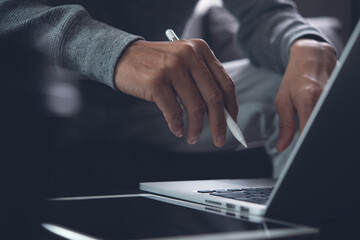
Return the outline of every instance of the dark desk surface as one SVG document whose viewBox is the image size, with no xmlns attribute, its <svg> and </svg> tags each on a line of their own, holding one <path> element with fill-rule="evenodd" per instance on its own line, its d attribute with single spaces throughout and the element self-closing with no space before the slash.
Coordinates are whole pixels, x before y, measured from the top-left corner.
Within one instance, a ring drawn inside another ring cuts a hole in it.
<svg viewBox="0 0 360 240">
<path fill-rule="evenodd" d="M 360 214 L 355 215 L 338 217 L 332 217 L 321 219 L 305 219 L 296 221 L 297 223 L 317 228 L 320 232 L 318 238 L 320 240 L 360 240 Z"/>
<path fill-rule="evenodd" d="M 47 201 L 42 221 L 44 227 L 52 233 L 62 233 L 69 230 L 95 237 L 92 239 L 154 239 L 162 238 L 171 239 L 181 237 L 181 239 L 247 239 L 313 239 L 319 232 L 315 229 L 254 216 L 242 216 L 238 213 L 197 204 L 171 199 L 150 194 L 130 194 L 124 195 L 84 197 L 59 199 Z M 49 239 L 58 239 L 55 234 L 50 234 Z M 196 238 L 188 238 L 191 236 Z"/>
<path fill-rule="evenodd" d="M 130 198 L 119 200 L 118 195 L 109 196 L 101 197 L 97 196 L 88 198 L 71 198 L 66 201 L 51 201 L 47 205 L 45 220 L 65 226 L 67 224 L 79 230 L 91 233 L 105 239 L 122 239 L 121 234 L 127 234 L 125 239 L 132 239 L 154 237 L 161 237 L 173 235 L 178 236 L 182 233 L 201 234 L 216 234 L 226 232 L 257 230 L 264 231 L 264 226 L 267 230 L 272 229 L 276 230 L 283 227 L 282 222 L 270 221 L 264 225 L 264 221 L 259 218 L 251 219 L 241 217 L 237 214 L 230 213 L 225 211 L 218 211 L 213 208 L 206 208 L 205 206 L 180 201 L 157 204 L 152 203 L 150 204 L 142 199 Z M 317 239 L 324 240 L 356 240 L 360 239 L 360 235 L 358 230 L 360 221 L 360 215 L 347 216 L 318 219 L 311 219 L 293 220 L 294 223 L 319 229 L 319 234 Z M 134 191 L 126 193 L 131 195 L 145 193 L 138 191 Z M 163 230 L 153 231 L 159 224 Z M 290 236 L 287 238 L 276 238 L 279 239 L 294 239 Z M 119 229 L 128 229 L 122 233 Z M 193 210 L 200 206 L 200 211 Z M 309 239 L 303 237 L 299 239 Z"/>
</svg>

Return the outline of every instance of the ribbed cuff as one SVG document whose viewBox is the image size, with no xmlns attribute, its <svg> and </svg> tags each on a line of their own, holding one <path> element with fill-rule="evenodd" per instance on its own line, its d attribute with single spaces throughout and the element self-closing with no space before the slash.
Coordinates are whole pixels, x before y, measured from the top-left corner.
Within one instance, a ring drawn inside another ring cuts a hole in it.
<svg viewBox="0 0 360 240">
<path fill-rule="evenodd" d="M 115 89 L 114 80 L 114 75 L 117 62 L 119 58 L 126 48 L 133 42 L 142 38 L 142 37 L 130 34 L 115 28 L 92 19 L 85 10 L 73 21 L 63 40 L 60 59 L 60 66 L 73 70 L 90 78 L 106 84 Z"/>
<path fill-rule="evenodd" d="M 302 23 L 297 26 L 292 26 L 292 30 L 288 32 L 284 35 L 282 40 L 281 43 L 281 56 L 282 62 L 285 67 L 288 65 L 290 54 L 290 49 L 293 43 L 297 40 L 301 38 L 311 39 L 323 42 L 326 42 L 332 45 L 333 45 L 326 37 L 317 30 L 314 28 L 308 25 L 304 25 L 303 23 Z"/>
</svg>

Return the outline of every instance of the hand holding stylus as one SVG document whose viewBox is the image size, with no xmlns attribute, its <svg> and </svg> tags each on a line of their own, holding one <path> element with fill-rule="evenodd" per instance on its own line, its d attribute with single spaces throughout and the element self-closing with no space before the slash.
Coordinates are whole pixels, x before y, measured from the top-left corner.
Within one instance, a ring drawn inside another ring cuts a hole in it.
<svg viewBox="0 0 360 240">
<path fill-rule="evenodd" d="M 227 125 L 229 128 L 234 137 L 245 147 L 247 148 L 247 145 L 244 137 L 242 132 L 226 109 L 227 108 L 224 108 L 225 120 L 226 118 Z M 179 40 L 179 39 L 172 29 L 168 29 L 165 33 L 169 41 L 175 41 Z"/>
<path fill-rule="evenodd" d="M 203 40 L 197 39 L 191 40 L 182 40 L 171 42 L 151 42 L 140 40 L 135 42 L 129 46 L 118 61 L 115 76 L 115 86 L 124 93 L 153 102 L 161 109 L 171 131 L 175 136 L 182 137 L 185 133 L 183 118 L 183 112 L 178 99 L 184 107 L 188 117 L 187 140 L 189 144 L 196 144 L 202 130 L 204 118 L 207 112 L 214 145 L 221 147 L 226 143 L 226 121 L 224 113 L 224 106 L 235 122 L 238 112 L 234 83 L 208 46 Z"/>
</svg>

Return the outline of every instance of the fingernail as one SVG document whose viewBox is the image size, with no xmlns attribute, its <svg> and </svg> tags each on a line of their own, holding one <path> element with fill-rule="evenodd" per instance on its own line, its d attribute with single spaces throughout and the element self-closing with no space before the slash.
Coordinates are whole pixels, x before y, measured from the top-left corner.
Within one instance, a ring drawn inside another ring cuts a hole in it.
<svg viewBox="0 0 360 240">
<path fill-rule="evenodd" d="M 225 145 L 226 141 L 226 135 L 219 135 L 216 139 L 217 146 L 221 146 Z"/>
<path fill-rule="evenodd" d="M 198 136 L 194 137 L 193 137 L 188 140 L 188 143 L 193 145 L 197 143 L 199 138 Z"/>
<path fill-rule="evenodd" d="M 174 135 L 179 138 L 183 137 L 184 134 L 183 134 L 182 130 L 180 130 L 176 132 L 175 131 Z"/>
</svg>

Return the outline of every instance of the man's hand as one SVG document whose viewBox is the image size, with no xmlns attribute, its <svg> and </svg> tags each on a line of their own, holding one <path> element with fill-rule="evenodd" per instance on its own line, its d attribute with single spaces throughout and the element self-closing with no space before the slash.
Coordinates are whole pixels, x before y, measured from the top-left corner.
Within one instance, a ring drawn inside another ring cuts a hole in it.
<svg viewBox="0 0 360 240">
<path fill-rule="evenodd" d="M 127 94 L 143 99 L 155 102 L 162 112 L 172 133 L 179 138 L 184 135 L 183 113 L 178 100 L 182 103 L 187 113 L 188 123 L 187 138 L 188 143 L 195 144 L 198 140 L 202 129 L 205 113 L 207 113 L 214 143 L 219 147 L 223 146 L 226 141 L 226 123 L 224 115 L 224 105 L 236 122 L 238 110 L 234 83 L 208 46 L 204 41 L 197 39 L 191 40 L 182 40 L 171 42 L 149 42 L 140 40 L 130 45 L 118 62 L 115 75 L 115 84 L 118 89 Z"/>
<path fill-rule="evenodd" d="M 286 149 L 290 144 L 294 136 L 296 125 L 296 114 L 298 114 L 300 134 L 304 127 L 334 68 L 336 64 L 336 58 L 334 49 L 329 44 L 307 39 L 300 39 L 293 44 L 290 50 L 290 58 L 289 63 L 275 100 L 275 104 L 280 118 L 279 129 L 279 140 L 276 148 L 280 152 Z"/>
</svg>

